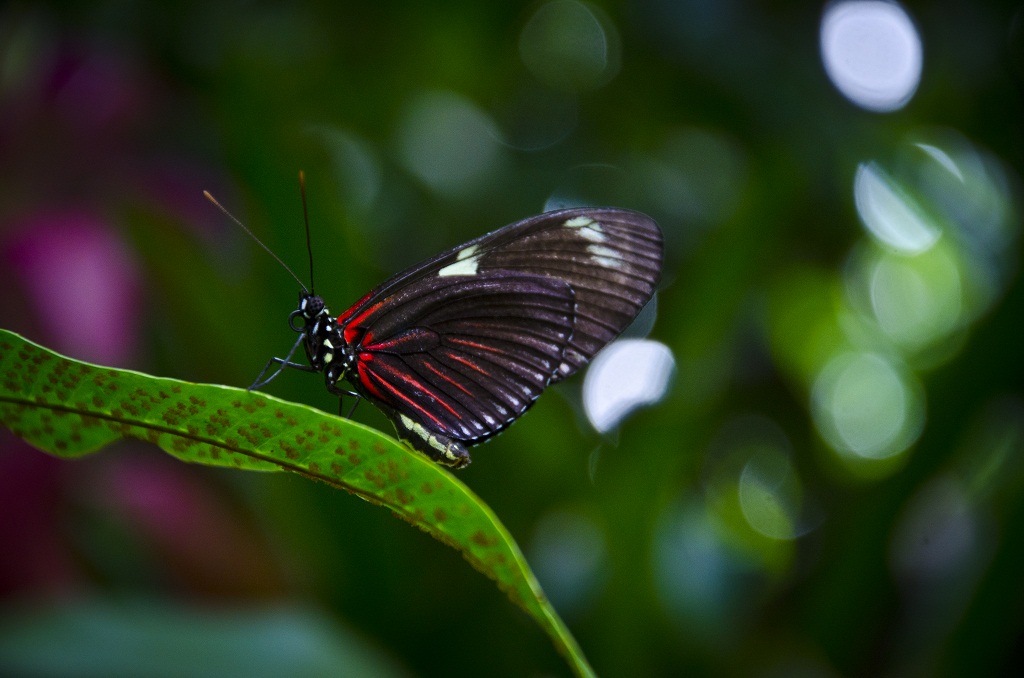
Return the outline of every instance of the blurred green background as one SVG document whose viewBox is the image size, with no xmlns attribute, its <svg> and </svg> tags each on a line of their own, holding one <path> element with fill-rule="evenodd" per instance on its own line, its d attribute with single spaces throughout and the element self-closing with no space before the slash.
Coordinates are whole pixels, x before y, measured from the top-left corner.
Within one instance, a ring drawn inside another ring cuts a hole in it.
<svg viewBox="0 0 1024 678">
<path fill-rule="evenodd" d="M 401 267 L 504 224 L 562 204 L 610 204 L 647 211 L 664 229 L 667 255 L 658 300 L 631 334 L 643 341 L 609 368 L 552 389 L 516 427 L 473 452 L 475 463 L 459 476 L 494 509 L 524 549 L 546 591 L 601 676 L 1006 675 L 1024 660 L 1024 402 L 1021 391 L 1020 182 L 1023 144 L 1024 9 L 1016 2 L 699 2 L 695 0 L 468 2 L 264 2 L 12 2 L 0 10 L 0 325 L 75 357 L 190 380 L 244 386 L 294 339 L 285 322 L 299 291 L 286 273 L 201 197 L 208 188 L 302 276 L 307 276 L 297 172 L 306 170 L 317 288 L 336 313 Z M 23 675 L 564 675 L 569 671 L 537 626 L 452 551 L 359 499 L 299 479 L 187 467 L 142 444 L 124 444 L 78 462 L 61 462 L 27 448 L 4 430 L 0 450 L 0 673 Z M 275 380 L 268 392 L 334 411 L 320 378 L 295 372 Z M 656 399 L 615 426 L 586 416 Z M 354 417 L 390 432 L 388 421 L 364 403 Z"/>
</svg>

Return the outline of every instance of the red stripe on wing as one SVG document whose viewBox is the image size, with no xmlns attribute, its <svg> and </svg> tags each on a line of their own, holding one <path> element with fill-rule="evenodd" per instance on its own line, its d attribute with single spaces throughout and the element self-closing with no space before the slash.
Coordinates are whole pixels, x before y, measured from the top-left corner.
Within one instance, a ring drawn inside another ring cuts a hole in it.
<svg viewBox="0 0 1024 678">
<path fill-rule="evenodd" d="M 372 305 L 348 322 L 345 322 L 344 335 L 345 340 L 350 344 L 354 344 L 356 340 L 358 332 L 358 328 L 367 317 L 376 311 L 385 303 L 381 301 Z M 339 324 L 343 324 L 339 318 Z"/>
<path fill-rule="evenodd" d="M 372 395 L 384 402 L 385 398 L 370 380 L 367 371 L 366 362 L 361 360 L 357 362 L 357 372 L 361 383 Z"/>
<path fill-rule="evenodd" d="M 336 322 L 340 325 L 344 325 L 348 318 L 366 302 L 374 293 L 371 291 L 341 314 L 337 317 Z"/>
<path fill-rule="evenodd" d="M 464 364 L 479 373 L 485 375 L 490 376 L 489 372 L 470 360 L 463 358 L 451 351 L 447 351 L 445 356 L 455 361 Z"/>
<path fill-rule="evenodd" d="M 386 402 L 387 400 L 367 377 L 371 376 L 390 393 L 411 406 L 432 421 L 443 430 L 449 429 L 439 418 L 433 415 L 424 407 L 407 395 L 386 377 L 397 380 L 418 390 L 423 392 L 424 396 L 439 404 L 458 420 L 463 418 L 447 401 L 447 396 L 432 389 L 430 385 L 399 369 L 385 361 L 379 359 L 375 365 L 370 366 L 376 357 L 369 353 L 360 353 L 357 369 L 361 380 L 375 396 Z"/>
<path fill-rule="evenodd" d="M 467 395 L 471 396 L 475 395 L 469 390 L 448 375 L 445 374 L 432 365 L 429 361 L 422 364 L 429 370 Z"/>
<path fill-rule="evenodd" d="M 454 344 L 461 345 L 485 351 L 496 353 L 506 353 L 497 347 L 454 337 L 448 337 L 447 342 Z"/>
</svg>

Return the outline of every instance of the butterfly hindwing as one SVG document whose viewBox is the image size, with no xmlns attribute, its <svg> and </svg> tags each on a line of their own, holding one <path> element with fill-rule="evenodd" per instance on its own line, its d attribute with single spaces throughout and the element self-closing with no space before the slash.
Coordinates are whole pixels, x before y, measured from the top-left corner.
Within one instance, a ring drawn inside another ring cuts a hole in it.
<svg viewBox="0 0 1024 678">
<path fill-rule="evenodd" d="M 395 289 L 373 313 L 363 315 L 356 335 L 361 337 L 353 347 L 357 366 L 351 378 L 361 392 L 379 404 L 395 419 L 403 414 L 430 431 L 467 443 L 479 442 L 495 434 L 525 412 L 556 374 L 572 338 L 576 310 L 575 293 L 565 281 L 529 273 L 509 271 L 481 273 L 470 277 L 426 276 Z"/>
</svg>

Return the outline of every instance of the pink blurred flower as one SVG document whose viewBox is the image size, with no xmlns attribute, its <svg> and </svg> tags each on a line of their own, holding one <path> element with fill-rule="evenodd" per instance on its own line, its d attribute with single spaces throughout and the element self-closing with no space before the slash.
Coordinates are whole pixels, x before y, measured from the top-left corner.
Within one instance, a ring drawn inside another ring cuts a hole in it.
<svg viewBox="0 0 1024 678">
<path fill-rule="evenodd" d="M 137 351 L 140 277 L 138 266 L 132 252 L 120 239 L 112 228 L 97 218 L 84 212 L 38 213 L 14 225 L 3 247 L 3 255 L 20 283 L 47 342 L 71 356 L 105 365 L 130 365 Z"/>
</svg>

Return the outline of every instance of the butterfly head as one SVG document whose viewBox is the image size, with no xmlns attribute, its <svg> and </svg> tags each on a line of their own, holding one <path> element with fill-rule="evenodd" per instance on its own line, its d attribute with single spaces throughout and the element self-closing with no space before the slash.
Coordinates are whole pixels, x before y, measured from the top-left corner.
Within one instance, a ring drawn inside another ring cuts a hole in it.
<svg viewBox="0 0 1024 678">
<path fill-rule="evenodd" d="M 300 293 L 298 308 L 289 315 L 289 325 L 295 331 L 304 335 L 304 347 L 311 366 L 318 371 L 322 371 L 335 363 L 336 353 L 344 344 L 337 329 L 337 325 L 320 296 L 304 291 Z M 335 370 L 344 370 L 345 364 L 340 362 L 334 366 Z M 301 323 L 297 324 L 297 319 L 301 319 Z"/>
<path fill-rule="evenodd" d="M 303 290 L 300 294 L 297 308 L 289 315 L 288 322 L 292 330 L 298 333 L 307 333 L 316 324 L 318 317 L 328 315 L 323 299 L 319 296 Z M 296 324 L 299 319 L 301 319 L 301 324 Z"/>
</svg>

